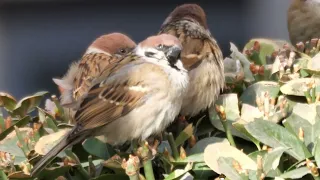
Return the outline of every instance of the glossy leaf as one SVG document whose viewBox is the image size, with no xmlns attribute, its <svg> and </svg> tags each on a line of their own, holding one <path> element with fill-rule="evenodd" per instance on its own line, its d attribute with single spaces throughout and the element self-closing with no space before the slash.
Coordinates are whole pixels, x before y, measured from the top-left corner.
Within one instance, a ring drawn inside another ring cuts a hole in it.
<svg viewBox="0 0 320 180">
<path fill-rule="evenodd" d="M 238 99 L 237 94 L 223 94 L 219 96 L 215 103 L 217 105 L 222 105 L 224 108 L 226 114 L 226 118 L 228 123 L 231 128 L 232 135 L 246 139 L 246 136 L 245 136 L 234 128 L 233 126 L 232 128 L 232 123 L 236 122 L 240 117 L 240 113 L 238 103 Z M 209 112 L 210 120 L 213 126 L 221 131 L 224 131 L 224 129 L 216 110 L 215 106 L 211 106 L 209 109 Z"/>
<path fill-rule="evenodd" d="M 25 126 L 29 123 L 31 122 L 31 117 L 29 116 L 25 116 L 25 117 L 21 119 L 8 128 L 0 134 L 0 140 L 2 140 L 13 131 L 14 131 L 14 126 L 19 127 L 19 128 Z"/>
<path fill-rule="evenodd" d="M 244 104 L 248 104 L 253 106 L 257 106 L 256 103 L 256 97 L 261 95 L 262 92 L 269 92 L 270 98 L 276 98 L 278 95 L 280 91 L 280 87 L 278 84 L 278 83 L 270 81 L 260 81 L 250 86 L 244 91 L 239 100 Z"/>
<path fill-rule="evenodd" d="M 251 122 L 246 125 L 245 126 L 246 129 L 250 134 L 261 142 L 273 148 L 280 147 L 287 149 L 288 149 L 286 152 L 298 160 L 301 160 L 309 157 L 309 155 L 305 155 L 304 148 L 302 142 L 295 135 L 291 134 L 288 130 L 283 127 L 272 122 L 266 121 L 267 120 L 256 119 L 255 121 Z"/>
<path fill-rule="evenodd" d="M 267 174 L 272 170 L 276 170 L 279 164 L 280 159 L 282 155 L 287 149 L 286 149 L 282 147 L 279 147 L 274 149 L 273 148 L 272 152 L 268 152 L 263 159 L 263 169 L 266 174 Z"/>
<path fill-rule="evenodd" d="M 34 150 L 38 153 L 38 154 L 43 155 L 47 154 L 55 145 L 59 143 L 62 138 L 65 137 L 70 130 L 71 129 L 64 129 L 57 132 L 47 135 L 41 137 L 38 142 L 36 142 Z M 62 157 L 64 157 L 66 153 L 62 152 L 57 156 Z"/>
<path fill-rule="evenodd" d="M 306 175 L 311 173 L 309 169 L 306 167 L 303 167 L 290 171 L 284 173 L 279 177 L 283 178 L 298 179 L 299 179 L 305 176 Z"/>
<path fill-rule="evenodd" d="M 219 174 L 223 173 L 223 172 L 218 163 L 217 164 L 219 158 L 224 157 L 229 157 L 234 159 L 239 162 L 239 163 L 243 169 L 245 169 L 256 170 L 257 166 L 257 164 L 250 158 L 245 154 L 236 148 L 230 145 L 223 143 L 216 143 L 208 146 L 207 147 L 204 152 L 204 159 L 206 164 L 214 171 Z"/>
<path fill-rule="evenodd" d="M 95 156 L 106 160 L 113 156 L 115 153 L 114 149 L 109 145 L 105 143 L 94 137 L 93 137 L 86 139 L 82 144 L 83 148 L 90 154 Z"/>
<path fill-rule="evenodd" d="M 0 151 L 7 152 L 14 156 L 15 156 L 15 164 L 18 164 L 25 160 L 26 160 L 25 154 L 23 152 L 20 147 L 17 146 L 18 138 L 15 131 L 13 131 L 7 135 L 4 139 L 0 141 Z M 19 130 L 22 136 L 28 136 L 26 135 L 32 132 L 32 128 L 28 128 L 24 127 L 26 128 L 20 128 Z"/>
<path fill-rule="evenodd" d="M 318 167 L 320 166 L 320 138 L 319 136 L 316 140 L 315 150 L 314 153 L 314 157 Z"/>
<path fill-rule="evenodd" d="M 14 109 L 12 114 L 15 115 L 23 116 L 35 109 L 40 103 L 44 95 L 48 93 L 48 92 L 43 91 L 41 92 L 35 93 L 34 95 L 28 96 L 20 100 L 16 105 Z"/>
<path fill-rule="evenodd" d="M 239 60 L 243 68 L 244 72 L 244 80 L 247 82 L 251 82 L 255 81 L 255 79 L 250 69 L 250 62 L 245 55 L 240 52 L 239 51 L 237 47 L 232 43 L 230 43 L 230 51 L 232 52 L 230 56 L 231 58 L 235 60 Z"/>
<path fill-rule="evenodd" d="M 293 108 L 291 115 L 286 119 L 286 122 L 290 125 L 297 136 L 298 136 L 299 131 L 300 127 L 303 130 L 304 134 L 304 142 L 305 144 L 308 148 L 311 153 L 312 151 L 313 153 L 316 140 L 320 135 L 320 105 L 319 103 L 315 104 L 307 104 L 297 103 Z"/>
<path fill-rule="evenodd" d="M 191 148 L 188 152 L 188 154 L 192 155 L 193 154 L 203 153 L 206 147 L 211 144 L 218 143 L 222 143 L 229 144 L 228 140 L 225 138 L 211 137 L 206 138 L 202 139 L 196 143 L 194 147 Z"/>
<path fill-rule="evenodd" d="M 192 169 L 192 171 L 193 171 L 195 175 L 195 179 L 210 179 L 208 178 L 212 176 L 216 173 L 214 172 L 204 163 L 196 163 Z"/>
<path fill-rule="evenodd" d="M 233 164 L 234 160 L 235 162 L 236 160 L 230 157 L 219 157 L 217 161 L 217 163 L 221 172 L 223 174 L 228 178 L 234 180 L 245 180 L 249 178 L 244 179 L 243 176 L 240 175 L 234 167 Z"/>
<path fill-rule="evenodd" d="M 181 145 L 193 135 L 193 128 L 192 124 L 189 124 L 179 135 L 176 139 L 175 142 L 177 147 Z"/>
<path fill-rule="evenodd" d="M 4 107 L 6 110 L 11 111 L 14 109 L 17 103 L 17 102 L 13 96 L 7 93 L 1 92 L 0 93 L 0 107 Z"/>
<path fill-rule="evenodd" d="M 306 96 L 304 95 L 304 91 L 306 84 L 306 83 L 310 82 L 314 80 L 316 85 L 316 92 L 320 92 L 320 79 L 316 78 L 298 78 L 300 79 L 295 79 L 288 82 L 280 88 L 281 92 L 286 95 L 302 96 Z"/>
<path fill-rule="evenodd" d="M 166 176 L 165 175 L 165 179 L 163 180 L 172 180 L 178 178 L 182 176 L 192 169 L 193 163 L 188 163 L 185 167 L 184 169 L 177 169 L 173 171 L 173 172 Z"/>
</svg>

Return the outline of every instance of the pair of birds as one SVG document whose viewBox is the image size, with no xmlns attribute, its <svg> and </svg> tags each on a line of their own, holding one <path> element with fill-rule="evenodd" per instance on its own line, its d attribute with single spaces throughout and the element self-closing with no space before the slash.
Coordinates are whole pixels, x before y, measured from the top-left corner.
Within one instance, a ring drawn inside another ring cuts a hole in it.
<svg viewBox="0 0 320 180">
<path fill-rule="evenodd" d="M 93 42 L 87 50 L 81 60 L 71 66 L 65 77 L 61 79 L 53 79 L 62 91 L 61 102 L 64 106 L 71 109 L 75 125 L 73 129 L 48 153 L 33 167 L 31 174 L 35 176 L 60 152 L 67 148 L 80 142 L 91 136 L 105 135 L 110 144 L 117 145 L 133 139 L 143 140 L 154 134 L 161 133 L 179 114 L 192 116 L 212 105 L 224 84 L 224 73 L 223 58 L 221 50 L 209 31 L 204 10 L 196 4 L 185 4 L 175 8 L 166 19 L 162 25 L 159 33 L 144 40 L 137 45 L 126 35 L 118 33 L 114 33 L 102 36 Z"/>
</svg>

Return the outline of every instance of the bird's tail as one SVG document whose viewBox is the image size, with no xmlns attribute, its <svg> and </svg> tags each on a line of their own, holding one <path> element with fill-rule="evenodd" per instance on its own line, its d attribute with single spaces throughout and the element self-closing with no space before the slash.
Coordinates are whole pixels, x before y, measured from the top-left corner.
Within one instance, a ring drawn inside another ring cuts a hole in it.
<svg viewBox="0 0 320 180">
<path fill-rule="evenodd" d="M 58 154 L 67 148 L 81 141 L 83 136 L 77 136 L 73 138 L 71 141 L 68 135 L 67 135 L 56 145 L 43 157 L 34 165 L 32 171 L 31 170 L 31 175 L 32 177 L 36 177 Z"/>
</svg>

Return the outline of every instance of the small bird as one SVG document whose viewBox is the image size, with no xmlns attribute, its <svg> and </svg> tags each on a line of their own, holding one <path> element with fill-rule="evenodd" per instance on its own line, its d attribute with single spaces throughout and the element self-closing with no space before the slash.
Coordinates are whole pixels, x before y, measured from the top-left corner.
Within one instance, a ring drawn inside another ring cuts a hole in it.
<svg viewBox="0 0 320 180">
<path fill-rule="evenodd" d="M 224 75 L 223 56 L 218 44 L 212 36 L 208 28 L 205 11 L 197 4 L 183 4 L 174 9 L 165 20 L 160 29 L 159 34 L 165 33 L 173 35 L 177 37 L 181 41 L 183 48 L 181 55 L 181 59 L 184 66 L 188 71 L 190 81 L 188 91 L 183 101 L 182 109 L 180 114 L 183 116 L 194 116 L 209 107 L 214 103 L 225 83 Z"/>
<path fill-rule="evenodd" d="M 169 125 L 180 112 L 183 97 L 185 94 L 188 86 L 189 80 L 187 71 L 180 60 L 180 54 L 182 49 L 182 45 L 176 37 L 166 34 L 160 34 L 162 35 L 152 36 L 143 41 L 131 52 L 94 82 L 88 93 L 82 102 L 75 115 L 75 120 L 76 124 L 69 134 L 62 139 L 59 143 L 34 166 L 31 174 L 35 176 L 60 152 L 69 147 L 84 140 L 89 137 L 103 135 L 107 137 L 108 141 L 111 145 L 119 145 L 127 141 L 136 139 L 140 140 L 144 140 L 150 136 L 161 132 Z"/>
<path fill-rule="evenodd" d="M 287 23 L 290 40 L 293 45 L 295 45 L 300 42 L 304 42 L 309 41 L 314 38 L 320 38 L 320 0 L 292 0 L 292 2 L 288 10 L 287 15 Z"/>
<path fill-rule="evenodd" d="M 96 39 L 88 48 L 83 56 L 80 61 L 73 63 L 66 74 L 62 79 L 54 78 L 53 80 L 58 86 L 60 90 L 61 94 L 61 104 L 65 105 L 72 104 L 85 94 L 87 93 L 93 81 L 101 75 L 105 71 L 117 61 L 133 50 L 136 46 L 136 43 L 134 41 L 124 34 L 115 32 L 109 34 L 103 35 Z"/>
</svg>

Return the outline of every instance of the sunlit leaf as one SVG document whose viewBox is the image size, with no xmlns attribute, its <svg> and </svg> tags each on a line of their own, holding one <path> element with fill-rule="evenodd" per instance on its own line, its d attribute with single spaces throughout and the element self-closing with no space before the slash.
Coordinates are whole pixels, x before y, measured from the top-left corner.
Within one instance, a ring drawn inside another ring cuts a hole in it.
<svg viewBox="0 0 320 180">
<path fill-rule="evenodd" d="M 301 160 L 309 157 L 309 155 L 305 155 L 304 148 L 304 146 L 300 140 L 295 135 L 291 134 L 288 130 L 281 126 L 272 122 L 266 121 L 267 120 L 256 119 L 255 121 L 251 122 L 246 125 L 245 126 L 246 129 L 250 134 L 261 142 L 269 146 L 274 148 L 278 147 L 282 147 L 289 150 L 285 151 L 297 160 Z"/>
</svg>

